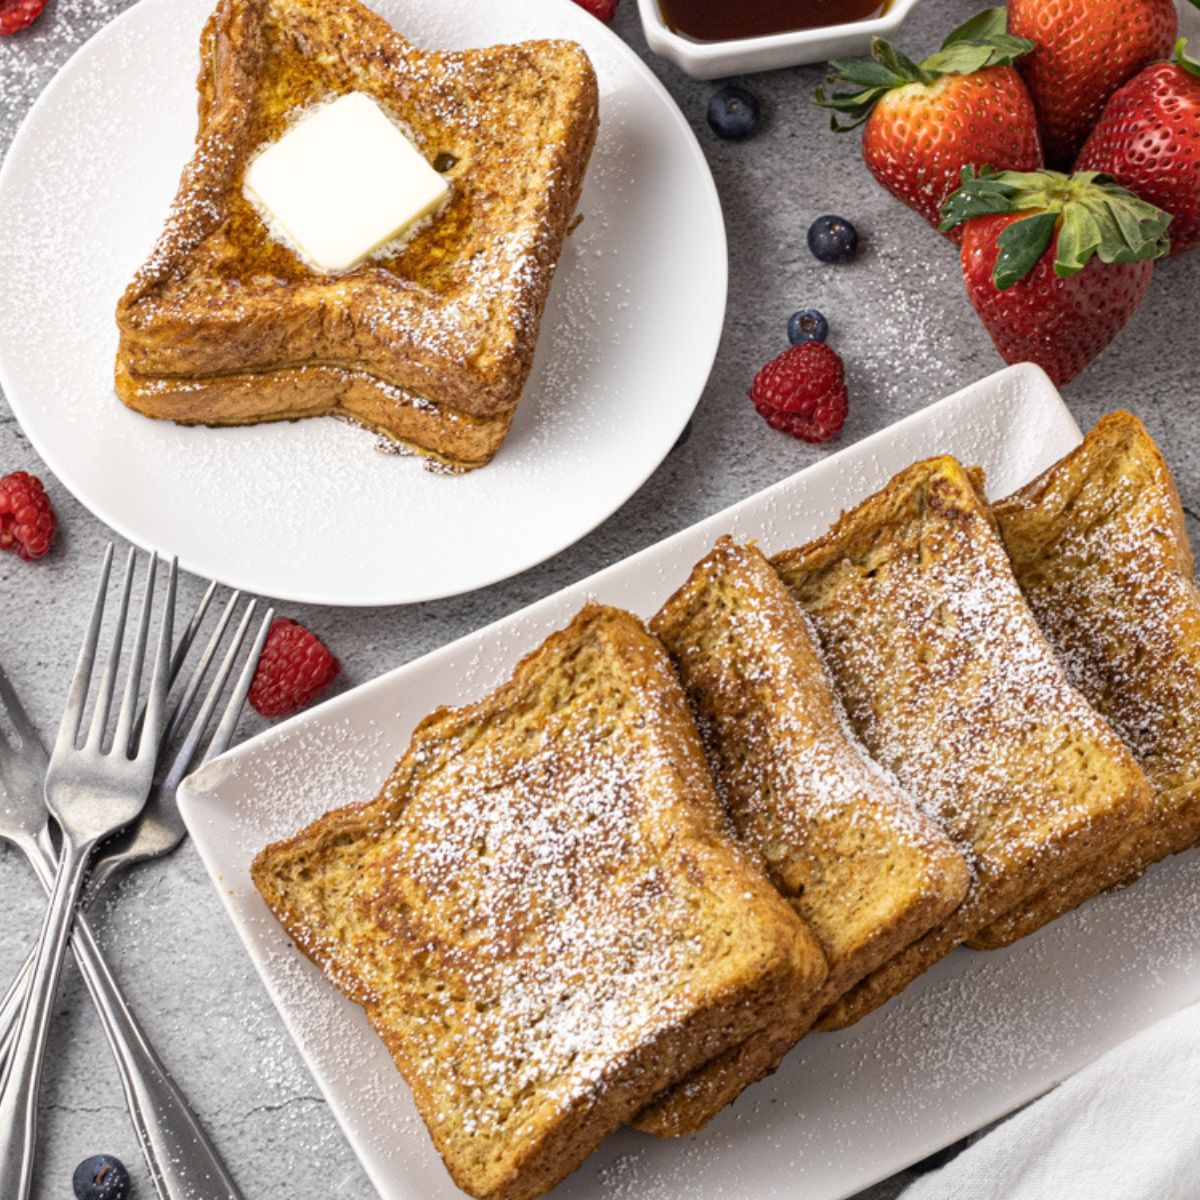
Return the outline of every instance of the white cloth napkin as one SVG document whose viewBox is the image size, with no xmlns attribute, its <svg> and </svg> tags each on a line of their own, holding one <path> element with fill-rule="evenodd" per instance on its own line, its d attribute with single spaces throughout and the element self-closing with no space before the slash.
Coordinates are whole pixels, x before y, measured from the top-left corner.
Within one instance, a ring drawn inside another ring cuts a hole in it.
<svg viewBox="0 0 1200 1200">
<path fill-rule="evenodd" d="M 980 1139 L 945 1167 L 919 1180 L 904 1191 L 898 1200 L 1196 1200 L 1200 1195 L 1200 1008 L 1198 1004 L 1163 1020 L 1120 1045 Z"/>
</svg>

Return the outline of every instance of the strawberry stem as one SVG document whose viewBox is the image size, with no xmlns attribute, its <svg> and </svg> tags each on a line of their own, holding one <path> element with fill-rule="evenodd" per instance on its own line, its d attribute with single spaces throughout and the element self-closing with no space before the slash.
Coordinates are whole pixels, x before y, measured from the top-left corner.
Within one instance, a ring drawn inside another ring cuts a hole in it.
<svg viewBox="0 0 1200 1200">
<path fill-rule="evenodd" d="M 1054 265 L 1055 274 L 1064 278 L 1079 272 L 1095 257 L 1108 264 L 1160 258 L 1169 251 L 1168 227 L 1172 217 L 1097 172 L 1078 172 L 1070 176 L 1055 171 L 1015 172 L 978 172 L 971 166 L 962 171 L 962 185 L 944 203 L 940 228 L 945 232 L 978 216 L 1008 213 L 1029 213 L 1005 227 L 996 241 L 1000 251 L 992 276 L 1000 291 L 1012 286 L 1026 276 L 1050 246 L 1057 231 Z"/>
</svg>

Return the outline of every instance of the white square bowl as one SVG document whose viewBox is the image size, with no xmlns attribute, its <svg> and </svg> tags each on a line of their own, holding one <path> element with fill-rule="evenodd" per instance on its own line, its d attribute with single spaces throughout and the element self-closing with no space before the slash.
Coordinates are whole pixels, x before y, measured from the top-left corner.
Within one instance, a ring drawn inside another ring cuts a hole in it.
<svg viewBox="0 0 1200 1200">
<path fill-rule="evenodd" d="M 665 23 L 658 0 L 638 0 L 640 17 L 648 44 L 654 52 L 674 63 L 694 78 L 710 79 L 825 61 L 831 58 L 865 53 L 876 36 L 888 37 L 896 32 L 919 0 L 892 0 L 881 16 L 866 20 L 742 39 L 702 42 L 686 38 L 672 31 Z"/>
</svg>

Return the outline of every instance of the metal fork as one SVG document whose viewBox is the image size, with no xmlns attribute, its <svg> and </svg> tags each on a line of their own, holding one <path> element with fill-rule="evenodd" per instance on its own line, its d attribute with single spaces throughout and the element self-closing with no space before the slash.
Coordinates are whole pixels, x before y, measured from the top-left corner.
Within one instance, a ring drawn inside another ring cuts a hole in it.
<svg viewBox="0 0 1200 1200">
<path fill-rule="evenodd" d="M 46 916 L 38 944 L 32 983 L 24 1001 L 13 1050 L 0 1085 L 0 1178 L 19 1200 L 28 1196 L 35 1154 L 38 1093 L 53 1005 L 64 956 L 91 854 L 101 841 L 132 822 L 142 810 L 150 790 L 165 720 L 177 571 L 171 564 L 143 726 L 135 739 L 134 732 L 158 568 L 157 555 L 150 559 L 131 660 L 126 669 L 124 695 L 111 739 L 107 730 L 121 658 L 135 565 L 135 553 L 130 550 L 111 648 L 95 700 L 91 723 L 82 746 L 78 744 L 91 683 L 107 595 L 113 552 L 111 544 L 105 553 L 97 599 L 80 654 L 45 784 L 46 803 L 60 830 L 60 851 Z"/>
<path fill-rule="evenodd" d="M 81 918 L 76 927 L 74 948 L 117 1062 L 133 1123 L 158 1194 L 165 1200 L 240 1200 L 240 1193 L 193 1113 L 134 1020 Z M 223 752 L 232 740 L 274 613 L 267 611 L 211 738 L 202 753 L 199 748 L 245 641 L 257 604 L 250 602 L 185 739 L 156 784 L 138 825 L 99 849 L 84 902 L 93 901 L 116 870 L 172 850 L 185 833 L 174 802 L 177 785 L 189 771 Z M 50 883 L 54 854 L 45 825 L 39 830 L 38 811 L 23 798 L 34 793 L 21 791 L 44 774 L 47 756 L 0 668 L 0 696 L 22 746 L 6 755 L 0 738 L 0 832 L 25 852 L 45 885 Z M 230 598 L 168 723 L 168 741 L 181 730 L 241 598 L 237 592 Z M 0 1065 L 7 1048 L 30 959 L 0 1006 Z M 178 673 L 202 622 L 215 588 L 213 584 L 202 598 L 172 660 L 172 677 Z"/>
<path fill-rule="evenodd" d="M 53 881 L 58 854 L 52 833 L 52 824 L 41 793 L 50 761 L 41 740 L 0 663 L 0 709 L 6 711 L 16 735 L 15 745 L 7 745 L 0 728 L 0 841 L 8 841 L 23 853 L 43 884 Z M 101 845 L 94 854 L 82 908 L 87 908 L 118 868 L 165 854 L 175 847 L 186 832 L 176 810 L 172 824 L 173 840 L 169 843 L 155 830 L 143 837 L 147 825 L 155 826 L 156 792 L 154 788 L 138 822 Z M 0 1079 L 7 1062 L 34 957 L 32 950 L 0 1001 Z M 170 686 L 174 685 L 204 620 L 218 585 L 214 582 L 207 587 L 172 655 Z M 241 593 L 236 591 L 230 598 L 225 611 L 196 671 L 187 701 L 205 671 Z M 170 717 L 169 728 L 187 708 L 181 700 Z"/>
<path fill-rule="evenodd" d="M 258 629 L 251 651 L 217 728 L 201 755 L 198 748 L 233 668 L 259 603 L 250 601 L 187 737 L 156 780 L 143 812 L 133 826 L 103 844 L 96 852 L 79 908 L 84 912 L 93 905 L 110 881 L 123 869 L 170 853 L 187 833 L 176 803 L 177 788 L 185 776 L 229 748 L 274 611 L 270 609 Z M 231 595 L 181 698 L 172 708 L 163 745 L 169 748 L 184 724 L 241 599 L 240 591 Z M 31 951 L 0 1003 L 0 1075 L 7 1061 L 34 955 Z M 46 849 L 52 859 L 56 856 L 46 824 L 37 835 L 38 850 Z M 10 686 L 5 697 L 0 667 L 0 703 L 20 709 Z M 201 616 L 212 587 L 196 612 Z M 0 839 L 7 835 L 0 819 Z M 4 779 L 0 760 L 0 786 Z"/>
</svg>

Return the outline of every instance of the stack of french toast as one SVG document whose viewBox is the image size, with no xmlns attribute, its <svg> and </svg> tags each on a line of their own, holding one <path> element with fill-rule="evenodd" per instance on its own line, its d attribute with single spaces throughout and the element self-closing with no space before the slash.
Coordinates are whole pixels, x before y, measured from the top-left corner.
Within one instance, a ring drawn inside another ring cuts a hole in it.
<svg viewBox="0 0 1200 1200">
<path fill-rule="evenodd" d="M 191 425 L 243 425 L 332 414 L 374 430 L 391 449 L 418 454 L 438 469 L 460 472 L 486 465 L 507 436 L 531 368 L 544 307 L 575 211 L 598 130 L 598 84 L 583 48 L 567 41 L 534 41 L 459 52 L 421 51 L 358 0 L 220 0 L 201 36 L 197 141 L 162 234 L 118 304 L 115 388 L 123 403 L 146 416 Z M 248 195 L 248 169 L 263 153 L 334 97 L 370 98 L 444 181 L 447 197 L 440 209 L 347 270 L 323 269 L 307 261 Z"/>
<path fill-rule="evenodd" d="M 521 662 L 508 682 L 477 703 L 427 716 L 377 799 L 337 810 L 257 856 L 252 873 L 262 895 L 297 945 L 367 1012 L 410 1085 L 433 1139 L 457 1185 L 479 1199 L 528 1200 L 555 1186 L 609 1133 L 626 1123 L 663 1136 L 695 1132 L 813 1029 L 842 1029 L 874 1010 L 956 946 L 1003 947 L 1200 837 L 1200 604 L 1178 493 L 1163 458 L 1138 420 L 1121 412 L 1102 419 L 1075 451 L 1016 494 L 989 505 L 981 473 L 944 456 L 914 464 L 811 544 L 773 557 L 724 537 L 650 621 L 593 604 Z"/>
</svg>

